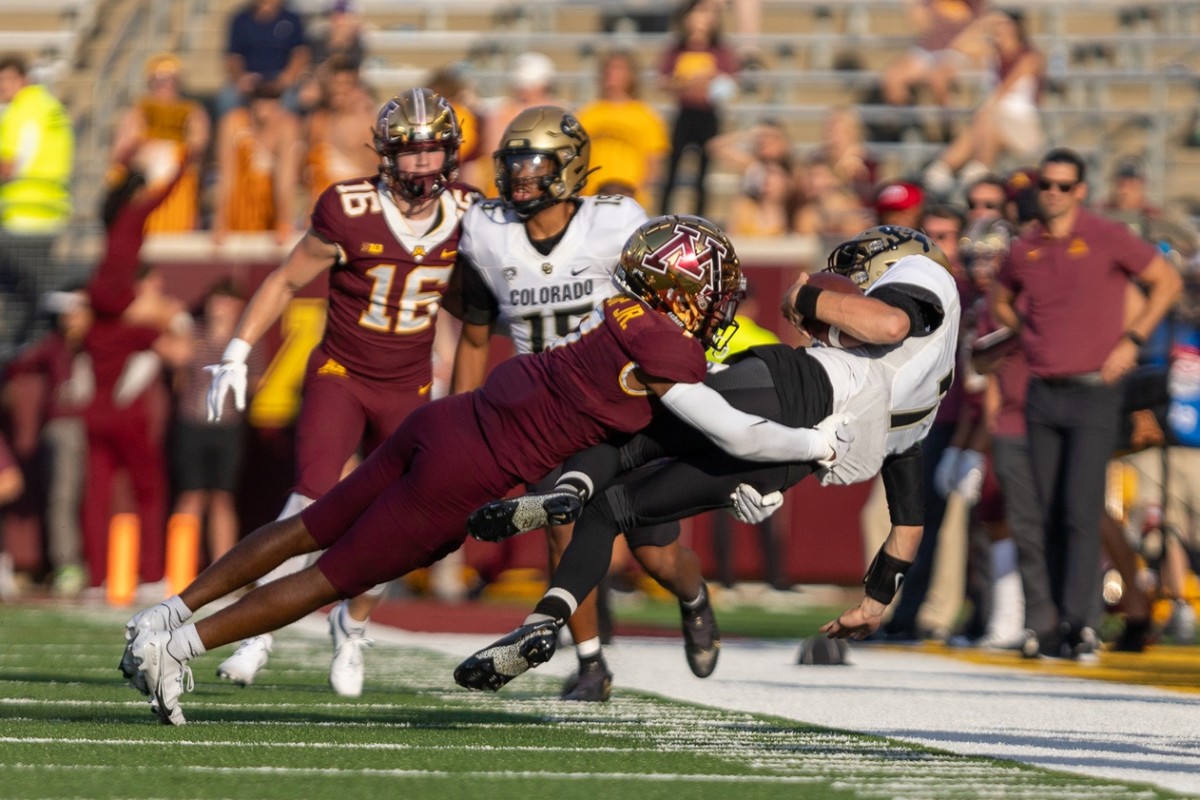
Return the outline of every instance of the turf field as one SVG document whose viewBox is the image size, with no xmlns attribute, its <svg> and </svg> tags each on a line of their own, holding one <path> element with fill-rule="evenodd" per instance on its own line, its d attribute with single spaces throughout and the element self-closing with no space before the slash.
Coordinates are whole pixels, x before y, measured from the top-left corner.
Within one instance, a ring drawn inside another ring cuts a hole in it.
<svg viewBox="0 0 1200 800">
<path fill-rule="evenodd" d="M 454 686 L 449 675 L 457 659 L 488 638 L 374 633 L 378 641 L 368 654 L 368 689 L 360 700 L 340 700 L 324 687 L 328 645 L 321 618 L 311 618 L 278 636 L 271 665 L 249 690 L 223 684 L 212 676 L 227 647 L 194 662 L 196 687 L 182 702 L 190 724 L 179 728 L 160 726 L 142 697 L 123 685 L 117 670 L 124 613 L 42 605 L 2 605 L 0 609 L 0 798 L 360 798 L 387 794 L 407 798 L 656 798 L 1162 798 L 1179 796 L 1144 783 L 1053 771 L 1019 763 L 951 753 L 884 738 L 803 724 L 785 717 L 786 699 L 832 697 L 857 680 L 878 674 L 878 665 L 802 673 L 794 666 L 776 674 L 780 653 L 750 641 L 727 641 L 718 673 L 706 682 L 689 676 L 675 640 L 633 642 L 613 647 L 618 690 L 608 704 L 568 704 L 554 699 L 569 658 L 560 657 L 495 695 L 468 693 Z M 752 678 L 778 699 L 779 716 L 740 710 L 725 695 L 753 696 L 735 683 L 748 667 Z M 636 688 L 660 687 L 663 694 L 705 697 L 704 705 L 644 693 Z M 951 669 L 932 679 L 948 692 Z M 1183 704 L 1199 720 L 1200 706 Z"/>
</svg>

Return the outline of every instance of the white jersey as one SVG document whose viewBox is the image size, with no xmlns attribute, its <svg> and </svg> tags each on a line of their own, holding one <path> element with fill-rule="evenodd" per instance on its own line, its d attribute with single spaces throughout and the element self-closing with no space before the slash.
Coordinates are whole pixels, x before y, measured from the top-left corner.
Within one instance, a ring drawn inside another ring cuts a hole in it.
<svg viewBox="0 0 1200 800">
<path fill-rule="evenodd" d="M 545 257 L 530 242 L 524 224 L 498 200 L 475 204 L 464 217 L 459 252 L 474 267 L 497 301 L 499 330 L 511 338 L 518 353 L 539 352 L 555 340 L 571 332 L 598 302 L 618 292 L 611 276 L 627 240 L 649 217 L 635 200 L 621 196 L 591 196 L 579 199 L 580 204 L 561 239 Z"/>
<path fill-rule="evenodd" d="M 953 381 L 961 310 L 956 284 L 945 268 L 921 254 L 901 258 L 871 286 L 868 296 L 887 285 L 926 303 L 938 303 L 944 315 L 940 326 L 926 336 L 911 336 L 894 345 L 866 345 L 849 349 L 814 347 L 809 352 L 827 370 L 833 389 L 833 412 L 854 415 L 852 426 L 855 438 L 845 457 L 820 475 L 823 484 L 850 484 L 873 478 L 880 470 L 885 457 L 903 452 L 924 439 L 934 420 L 939 405 Z"/>
</svg>

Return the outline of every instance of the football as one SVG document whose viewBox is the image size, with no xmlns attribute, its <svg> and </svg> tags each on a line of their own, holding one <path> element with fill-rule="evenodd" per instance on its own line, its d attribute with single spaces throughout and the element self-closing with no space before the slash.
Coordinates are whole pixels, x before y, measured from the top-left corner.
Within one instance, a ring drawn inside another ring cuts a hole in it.
<svg viewBox="0 0 1200 800">
<path fill-rule="evenodd" d="M 863 294 L 860 288 L 852 279 L 834 272 L 823 271 L 810 274 L 808 284 L 823 290 L 847 294 Z M 803 329 L 816 340 L 825 345 L 831 345 L 828 337 L 830 325 L 819 320 L 805 318 L 802 322 Z M 843 346 L 847 346 L 849 342 L 843 342 Z"/>
</svg>

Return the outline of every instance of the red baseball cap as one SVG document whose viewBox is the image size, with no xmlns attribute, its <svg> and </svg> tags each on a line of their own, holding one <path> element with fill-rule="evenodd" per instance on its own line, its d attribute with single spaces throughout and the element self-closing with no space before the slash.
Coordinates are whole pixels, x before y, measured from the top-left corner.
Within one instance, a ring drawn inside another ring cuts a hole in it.
<svg viewBox="0 0 1200 800">
<path fill-rule="evenodd" d="M 908 210 L 921 205 L 924 200 L 923 190 L 916 184 L 905 182 L 898 182 L 886 185 L 879 190 L 875 200 L 875 209 L 877 213 Z"/>
</svg>

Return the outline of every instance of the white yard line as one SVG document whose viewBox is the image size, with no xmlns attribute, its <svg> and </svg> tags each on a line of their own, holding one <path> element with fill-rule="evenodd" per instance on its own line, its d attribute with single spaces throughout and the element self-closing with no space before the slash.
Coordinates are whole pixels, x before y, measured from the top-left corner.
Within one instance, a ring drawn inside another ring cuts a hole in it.
<svg viewBox="0 0 1200 800">
<path fill-rule="evenodd" d="M 1166 789 L 1200 796 L 1200 696 L 1131 685 L 1049 676 L 972 664 L 942 656 L 858 647 L 851 652 L 849 666 L 819 667 L 796 665 L 797 643 L 726 641 L 716 674 L 703 681 L 688 672 L 679 640 L 624 637 L 605 651 L 619 693 L 622 688 L 638 689 L 679 700 L 739 711 L 768 714 L 828 727 L 888 737 L 967 755 L 1007 759 L 1092 777 L 1153 784 Z M 462 658 L 492 640 L 493 636 L 413 633 L 373 625 L 370 635 L 382 641 L 424 647 Z M 569 649 L 538 669 L 538 674 L 565 675 L 575 668 Z M 326 618 L 314 616 L 300 624 L 308 631 L 325 634 Z"/>
</svg>

